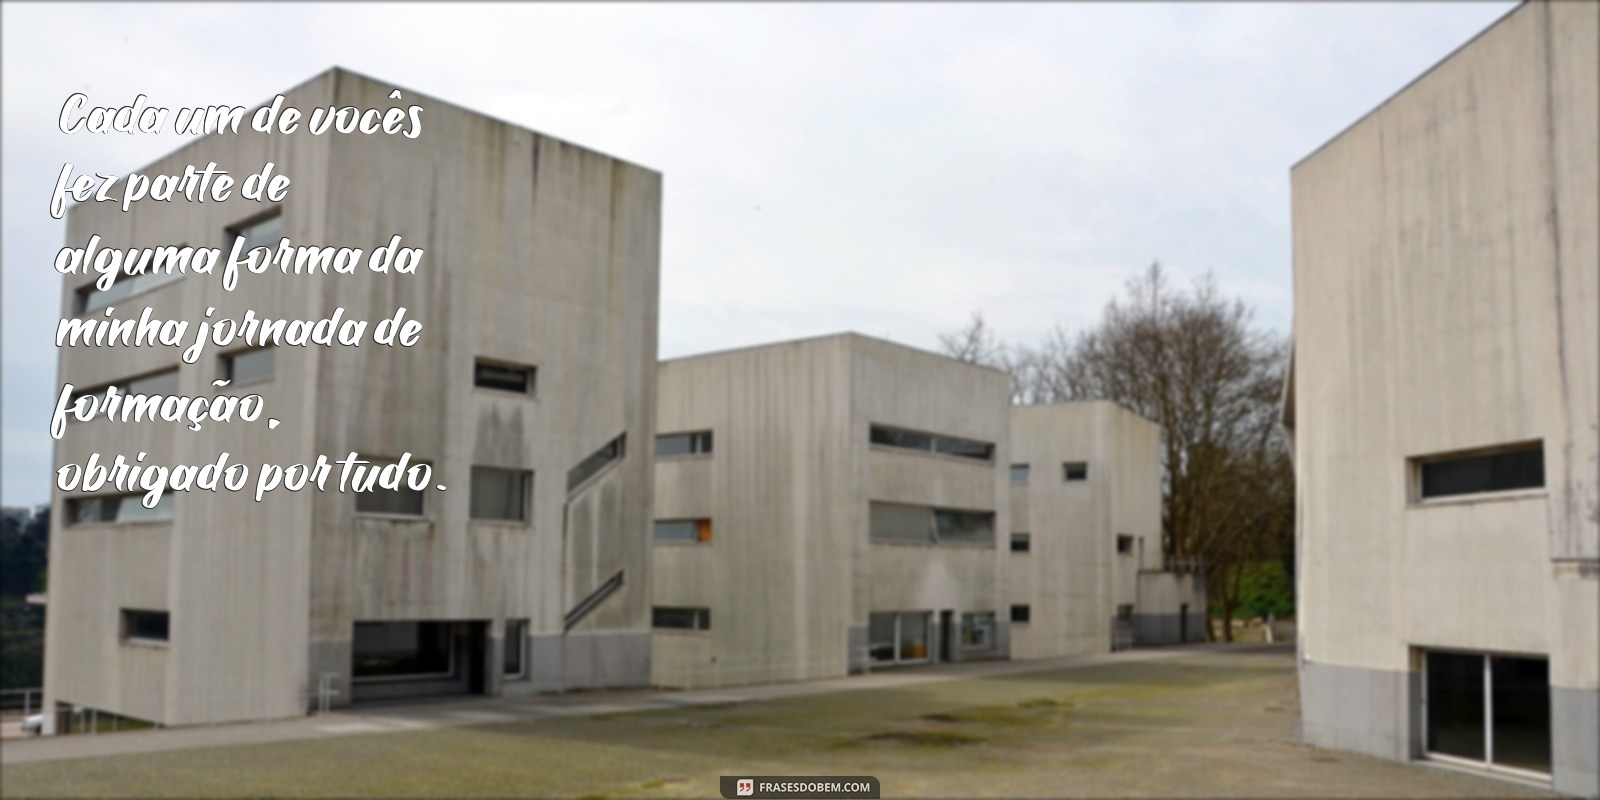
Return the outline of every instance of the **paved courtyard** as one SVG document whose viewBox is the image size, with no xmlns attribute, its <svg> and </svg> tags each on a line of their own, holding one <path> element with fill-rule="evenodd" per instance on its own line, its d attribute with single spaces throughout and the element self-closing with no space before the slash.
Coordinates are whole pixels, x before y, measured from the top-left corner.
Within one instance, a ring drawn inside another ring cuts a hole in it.
<svg viewBox="0 0 1600 800">
<path fill-rule="evenodd" d="M 1293 651 L 1285 647 L 1235 646 L 1143 651 L 1069 662 L 976 664 L 888 672 L 838 681 L 705 692 L 624 692 L 390 707 L 273 723 L 6 742 L 1 750 L 0 796 L 28 796 L 473 796 L 716 797 L 718 775 L 873 775 L 881 778 L 885 796 L 1541 797 L 1546 792 L 1435 767 L 1397 764 L 1298 745 Z"/>
</svg>

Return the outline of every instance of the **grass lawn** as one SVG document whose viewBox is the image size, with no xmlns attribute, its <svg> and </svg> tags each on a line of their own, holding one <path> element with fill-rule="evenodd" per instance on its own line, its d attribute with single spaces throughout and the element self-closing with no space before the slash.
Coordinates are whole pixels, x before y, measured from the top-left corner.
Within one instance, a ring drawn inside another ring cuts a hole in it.
<svg viewBox="0 0 1600 800">
<path fill-rule="evenodd" d="M 885 796 L 1379 796 L 1384 797 L 1549 796 L 1508 784 L 1441 770 L 1305 748 L 1299 745 L 1292 652 L 1210 652 L 1161 661 L 1126 663 L 1015 676 L 966 679 L 739 704 L 393 733 L 348 735 L 301 741 L 10 765 L 0 775 L 0 796 L 568 796 L 611 797 L 718 796 L 718 775 L 874 775 L 881 779 Z"/>
</svg>

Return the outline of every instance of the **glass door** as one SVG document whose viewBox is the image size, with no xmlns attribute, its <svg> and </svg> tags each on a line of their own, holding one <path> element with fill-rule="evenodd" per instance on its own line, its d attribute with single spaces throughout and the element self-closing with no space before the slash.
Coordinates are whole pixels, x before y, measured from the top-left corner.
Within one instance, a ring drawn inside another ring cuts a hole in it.
<svg viewBox="0 0 1600 800">
<path fill-rule="evenodd" d="M 1549 778 L 1551 758 L 1550 703 L 1548 664 L 1546 659 L 1475 653 L 1428 651 L 1425 655 L 1424 708 L 1426 756 L 1446 762 L 1457 762 L 1537 779 Z"/>
</svg>

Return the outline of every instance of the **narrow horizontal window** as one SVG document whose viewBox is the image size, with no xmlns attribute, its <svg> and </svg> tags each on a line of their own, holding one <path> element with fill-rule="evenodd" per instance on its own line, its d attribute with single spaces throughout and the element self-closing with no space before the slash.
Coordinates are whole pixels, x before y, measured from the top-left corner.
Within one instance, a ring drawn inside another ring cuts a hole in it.
<svg viewBox="0 0 1600 800">
<path fill-rule="evenodd" d="M 652 627 L 660 629 L 695 630 L 710 630 L 710 610 L 706 608 L 674 607 L 658 607 L 652 608 Z"/>
<path fill-rule="evenodd" d="M 526 521 L 529 515 L 529 500 L 532 472 L 528 471 L 485 467 L 472 467 L 471 490 L 470 518 L 481 520 Z"/>
<path fill-rule="evenodd" d="M 385 489 L 374 484 L 372 489 L 355 492 L 355 510 L 359 513 L 398 516 L 424 516 L 426 509 L 426 490 L 411 489 L 403 475 L 398 489 Z M 368 459 L 368 470 L 373 472 L 398 463 L 391 459 Z"/>
<path fill-rule="evenodd" d="M 869 436 L 871 444 L 900 449 L 941 454 L 987 462 L 993 458 L 994 444 L 958 437 L 912 431 L 883 425 L 872 425 Z"/>
<path fill-rule="evenodd" d="M 1010 546 L 1011 552 L 1020 553 L 1027 553 L 1031 551 L 1031 538 L 1029 533 L 1014 533 L 1011 535 Z"/>
<path fill-rule="evenodd" d="M 987 512 L 975 512 L 940 510 L 935 512 L 936 533 L 938 542 L 942 544 L 993 544 L 995 535 L 993 526 L 994 514 Z"/>
<path fill-rule="evenodd" d="M 619 435 L 587 457 L 568 472 L 568 490 L 569 494 L 613 463 L 619 461 L 624 455 L 625 435 Z"/>
<path fill-rule="evenodd" d="M 1030 478 L 1030 464 L 1013 464 L 1010 468 L 1010 484 L 1014 486 L 1024 486 L 1029 484 Z"/>
<path fill-rule="evenodd" d="M 663 542 L 708 543 L 712 540 L 712 524 L 710 519 L 693 519 L 658 520 L 654 522 L 653 540 Z"/>
<path fill-rule="evenodd" d="M 1031 607 L 1026 604 L 1015 604 L 1010 607 L 1010 621 L 1014 623 L 1026 623 L 1031 621 Z"/>
<path fill-rule="evenodd" d="M 87 396 L 98 396 L 103 397 L 108 389 L 115 387 L 119 393 L 126 395 L 131 394 L 170 396 L 179 393 L 179 375 L 177 367 L 85 388 L 76 389 L 71 398 L 74 403 L 77 399 Z"/>
<path fill-rule="evenodd" d="M 936 436 L 934 439 L 936 452 L 943 454 L 982 461 L 992 460 L 994 446 L 989 443 L 966 439 L 942 436 Z"/>
<path fill-rule="evenodd" d="M 162 495 L 153 508 L 144 508 L 143 503 L 143 494 L 124 494 L 74 498 L 67 501 L 66 513 L 68 525 L 103 523 L 167 521 L 173 518 L 174 493 L 168 492 Z"/>
<path fill-rule="evenodd" d="M 923 507 L 875 502 L 869 505 L 869 538 L 874 540 L 930 543 L 934 541 L 933 521 L 931 509 Z"/>
<path fill-rule="evenodd" d="M 1420 498 L 1430 498 L 1542 488 L 1545 484 L 1544 463 L 1542 442 L 1529 442 L 1492 450 L 1430 456 L 1415 459 Z"/>
<path fill-rule="evenodd" d="M 483 388 L 519 394 L 534 394 L 536 368 L 529 366 L 521 366 L 479 359 L 474 364 L 474 385 L 479 388 Z"/>
<path fill-rule="evenodd" d="M 121 638 L 125 640 L 138 640 L 164 642 L 169 641 L 170 631 L 170 612 L 134 609 L 121 609 Z"/>
<path fill-rule="evenodd" d="M 142 274 L 130 275 L 125 272 L 119 273 L 112 285 L 103 291 L 93 284 L 77 289 L 75 313 L 82 314 L 101 310 L 113 306 L 130 297 L 181 280 L 185 273 L 170 264 L 163 252 L 176 253 L 186 245 L 179 245 L 174 248 L 158 247 L 151 263 Z"/>
<path fill-rule="evenodd" d="M 1063 464 L 1064 480 L 1070 482 L 1084 481 L 1087 480 L 1088 470 L 1088 466 L 1087 462 L 1066 462 Z"/>
<path fill-rule="evenodd" d="M 871 502 L 869 506 L 869 540 L 951 544 L 994 544 L 994 512 L 938 509 L 929 507 L 889 503 Z"/>
<path fill-rule="evenodd" d="M 222 359 L 222 377 L 230 382 L 230 386 L 235 386 L 273 379 L 275 368 L 275 347 L 262 347 L 236 353 L 224 355 Z"/>
<path fill-rule="evenodd" d="M 655 456 L 668 458 L 672 457 L 705 454 L 711 453 L 713 440 L 711 430 L 657 435 Z"/>
</svg>

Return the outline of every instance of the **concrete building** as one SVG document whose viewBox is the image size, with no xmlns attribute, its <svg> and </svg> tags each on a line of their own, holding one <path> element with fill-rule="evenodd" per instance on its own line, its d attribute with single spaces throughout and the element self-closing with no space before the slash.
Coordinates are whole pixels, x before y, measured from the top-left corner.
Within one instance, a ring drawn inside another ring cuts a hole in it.
<svg viewBox="0 0 1600 800">
<path fill-rule="evenodd" d="M 45 689 L 48 702 L 173 725 L 295 716 L 327 696 L 334 704 L 417 693 L 497 693 L 645 684 L 649 677 L 649 557 L 661 176 L 656 172 L 412 93 L 335 68 L 287 92 L 287 106 L 423 107 L 420 136 L 224 134 L 200 137 L 145 170 L 165 173 L 213 162 L 240 175 L 271 161 L 293 184 L 278 207 L 248 201 L 144 203 L 128 214 L 102 204 L 80 204 L 69 211 L 67 244 L 80 247 L 95 233 L 106 247 L 186 243 L 201 246 L 301 244 L 378 247 L 397 234 L 427 253 L 415 275 L 243 275 L 238 291 L 224 292 L 216 275 L 140 277 L 97 291 L 89 274 L 65 277 L 61 315 L 136 319 L 146 308 L 162 319 L 239 318 L 247 309 L 272 319 L 322 319 L 337 310 L 375 324 L 402 308 L 426 327 L 414 347 L 298 347 L 210 350 L 195 364 L 181 363 L 176 348 L 61 348 L 60 380 L 93 395 L 112 385 L 152 394 L 259 394 L 280 425 L 212 422 L 196 433 L 171 422 L 75 421 L 56 445 L 55 464 L 83 463 L 92 454 L 147 453 L 146 464 L 207 463 L 226 451 L 232 463 L 289 465 L 356 453 L 375 462 L 407 454 L 433 469 L 426 489 L 361 492 L 277 491 L 255 503 L 250 492 L 183 492 L 145 510 L 134 497 L 57 492 L 54 498 Z"/>
<path fill-rule="evenodd" d="M 655 683 L 674 687 L 829 678 L 881 665 L 1002 656 L 1007 653 L 1006 550 L 996 544 L 997 532 L 1007 530 L 1005 471 L 1009 379 L 999 372 L 859 335 L 845 334 L 664 361 L 660 366 L 654 563 Z"/>
<path fill-rule="evenodd" d="M 980 658 L 1029 658 L 1107 652 L 1118 636 L 1131 643 L 1138 625 L 1152 641 L 1175 641 L 1185 628 L 1175 617 L 1184 601 L 1203 619 L 1203 594 L 1194 577 L 1161 573 L 1159 428 L 1106 402 L 1012 409 L 1007 376 L 994 370 L 856 334 L 844 334 L 669 360 L 660 364 L 653 569 L 655 684 L 693 687 L 828 678 L 876 668 Z M 1139 614 L 1140 602 L 1166 602 L 1170 612 Z M 1192 623 L 1190 639 L 1203 637 L 1203 624 Z"/>
<path fill-rule="evenodd" d="M 1162 541 L 1160 427 L 1112 402 L 1019 406 L 1011 411 L 1009 488 L 1012 529 L 1010 547 L 1011 657 L 1041 658 L 1100 653 L 1134 644 L 1166 644 L 1205 640 L 1206 611 L 1203 577 L 1195 570 L 1164 563 Z"/>
<path fill-rule="evenodd" d="M 1295 288 L 1294 353 L 1283 413 L 1292 437 L 1298 485 L 1299 640 L 1304 737 L 1310 743 L 1401 760 L 1422 759 L 1551 784 L 1561 793 L 1600 797 L 1600 429 L 1600 313 L 1600 203 L 1600 83 L 1600 5 L 1532 2 L 1520 6 L 1294 167 L 1292 174 Z"/>
</svg>

